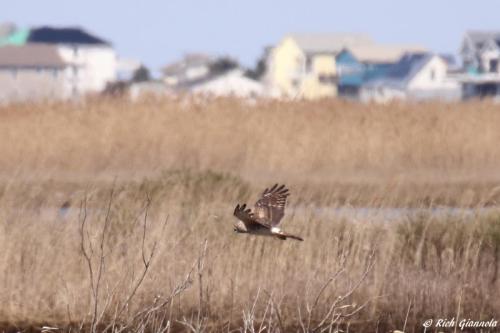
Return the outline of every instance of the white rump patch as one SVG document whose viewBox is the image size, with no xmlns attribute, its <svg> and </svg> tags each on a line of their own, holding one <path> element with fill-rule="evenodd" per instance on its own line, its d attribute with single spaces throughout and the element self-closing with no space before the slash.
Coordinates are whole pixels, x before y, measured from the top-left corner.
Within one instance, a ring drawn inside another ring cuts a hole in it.
<svg viewBox="0 0 500 333">
<path fill-rule="evenodd" d="M 248 232 L 248 231 L 245 225 L 242 221 L 237 221 L 234 225 L 236 228 L 243 232 Z"/>
<path fill-rule="evenodd" d="M 272 227 L 271 230 L 272 233 L 280 234 L 281 233 L 281 229 L 277 227 Z"/>
</svg>

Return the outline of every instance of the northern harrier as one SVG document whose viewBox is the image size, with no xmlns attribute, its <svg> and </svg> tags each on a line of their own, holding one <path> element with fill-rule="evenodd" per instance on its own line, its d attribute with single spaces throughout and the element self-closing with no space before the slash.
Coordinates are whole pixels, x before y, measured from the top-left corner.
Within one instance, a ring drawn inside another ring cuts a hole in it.
<svg viewBox="0 0 500 333">
<path fill-rule="evenodd" d="M 278 186 L 276 183 L 272 188 L 264 190 L 259 200 L 255 203 L 254 212 L 244 204 L 242 205 L 237 205 L 234 211 L 234 215 L 239 220 L 235 225 L 234 231 L 240 233 L 245 233 L 266 236 L 276 237 L 285 241 L 288 237 L 296 240 L 303 241 L 301 237 L 283 232 L 279 227 L 280 222 L 283 217 L 287 198 L 289 195 L 289 191 L 284 185 Z"/>
</svg>

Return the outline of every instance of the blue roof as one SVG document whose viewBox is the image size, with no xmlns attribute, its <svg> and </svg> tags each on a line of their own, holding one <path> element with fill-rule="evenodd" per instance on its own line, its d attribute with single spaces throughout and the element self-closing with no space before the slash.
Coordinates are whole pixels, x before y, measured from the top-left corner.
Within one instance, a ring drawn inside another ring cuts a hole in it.
<svg viewBox="0 0 500 333">
<path fill-rule="evenodd" d="M 28 42 L 35 43 L 62 44 L 85 44 L 96 45 L 100 44 L 105 45 L 110 45 L 110 43 L 98 37 L 92 35 L 84 30 L 80 28 L 62 28 L 44 27 L 39 28 L 35 28 L 31 29 L 30 34 L 28 38 Z"/>
<path fill-rule="evenodd" d="M 393 79 L 399 79 L 403 80 L 411 78 L 427 61 L 430 57 L 430 55 L 425 53 L 412 53 L 408 54 L 405 54 L 397 63 L 390 67 L 387 73 L 386 77 Z"/>
<path fill-rule="evenodd" d="M 401 87 L 405 86 L 432 57 L 432 54 L 428 53 L 406 53 L 398 62 L 388 68 L 386 73 L 384 77 L 372 80 L 367 83 L 369 85 L 388 85 Z"/>
</svg>

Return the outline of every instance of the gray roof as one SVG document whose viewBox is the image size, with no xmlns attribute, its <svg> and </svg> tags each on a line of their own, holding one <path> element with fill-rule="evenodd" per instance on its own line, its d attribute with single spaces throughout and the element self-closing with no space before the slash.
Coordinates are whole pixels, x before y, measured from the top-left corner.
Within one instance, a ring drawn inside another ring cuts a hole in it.
<svg viewBox="0 0 500 333">
<path fill-rule="evenodd" d="M 187 54 L 180 60 L 167 65 L 162 68 L 162 72 L 166 75 L 177 75 L 182 74 L 189 68 L 201 66 L 208 66 L 213 63 L 214 59 L 213 57 L 205 54 L 199 53 L 190 53 L 192 54 Z"/>
<path fill-rule="evenodd" d="M 65 63 L 60 56 L 56 46 L 41 44 L 27 44 L 22 46 L 6 46 L 0 47 L 0 67 L 41 67 L 60 68 L 65 67 Z"/>
<path fill-rule="evenodd" d="M 395 63 L 399 61 L 403 55 L 407 53 L 411 53 L 426 52 L 426 48 L 416 45 L 400 45 L 367 44 L 363 45 L 356 45 L 345 48 L 345 50 L 349 51 L 358 61 L 365 63 Z"/>
<path fill-rule="evenodd" d="M 473 30 L 465 32 L 465 37 L 469 39 L 474 45 L 478 49 L 482 48 L 485 43 L 491 40 L 498 44 L 500 43 L 500 31 L 478 31 Z"/>
<path fill-rule="evenodd" d="M 295 33 L 290 35 L 297 43 L 301 49 L 308 53 L 339 53 L 343 48 L 352 46 L 373 44 L 373 40 L 368 36 L 363 34 L 349 33 Z"/>
</svg>

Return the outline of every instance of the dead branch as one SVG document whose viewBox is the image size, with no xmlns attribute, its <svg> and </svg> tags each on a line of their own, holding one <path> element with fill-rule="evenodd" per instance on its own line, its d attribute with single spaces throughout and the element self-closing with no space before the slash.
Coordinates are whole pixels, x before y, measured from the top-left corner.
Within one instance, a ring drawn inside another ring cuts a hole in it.
<svg viewBox="0 0 500 333">
<path fill-rule="evenodd" d="M 312 331 L 315 332 L 322 329 L 327 322 L 328 319 L 331 318 L 330 322 L 326 325 L 331 326 L 335 322 L 341 318 L 346 318 L 350 317 L 354 315 L 367 305 L 371 300 L 368 301 L 354 311 L 348 314 L 344 314 L 340 313 L 337 315 L 335 315 L 335 310 L 339 310 L 340 304 L 354 293 L 365 280 L 372 269 L 375 263 L 374 259 L 375 251 L 372 251 L 368 258 L 368 263 L 362 275 L 358 280 L 345 294 L 338 297 L 335 300 L 331 305 L 327 313 L 316 327 L 314 327 Z M 350 307 L 350 305 L 342 307 L 345 308 Z"/>
<path fill-rule="evenodd" d="M 190 322 L 189 323 L 185 317 L 182 318 L 184 319 L 178 322 L 189 328 L 193 333 L 199 333 L 205 331 L 205 325 L 206 319 L 203 308 L 204 307 L 203 286 L 203 276 L 205 261 L 206 254 L 208 241 L 205 239 L 201 248 L 200 253 L 196 261 L 198 280 L 198 284 L 199 288 L 198 293 L 199 298 L 198 309 L 195 323 Z"/>
<path fill-rule="evenodd" d="M 285 332 L 283 324 L 281 317 L 281 313 L 279 308 L 274 301 L 272 293 L 270 295 L 269 293 L 265 291 L 266 294 L 268 294 L 272 306 L 276 314 L 278 321 L 279 328 L 280 332 Z"/>
<path fill-rule="evenodd" d="M 104 331 L 106 331 L 111 328 L 120 317 L 127 308 L 130 302 L 136 294 L 138 290 L 142 284 L 149 271 L 152 261 L 156 252 L 157 246 L 159 240 L 162 236 L 168 222 L 169 216 L 167 216 L 163 223 L 161 232 L 154 242 L 151 249 L 149 256 L 146 255 L 146 251 L 145 242 L 147 233 L 148 223 L 147 225 L 148 217 L 148 213 L 151 202 L 149 195 L 147 197 L 146 209 L 145 207 L 144 214 L 143 232 L 142 239 L 141 254 L 143 265 L 143 269 L 140 276 L 134 284 L 134 286 L 119 310 L 115 313 L 114 320 L 106 327 Z M 119 332 L 126 328 L 129 325 L 125 325 Z"/>
</svg>

